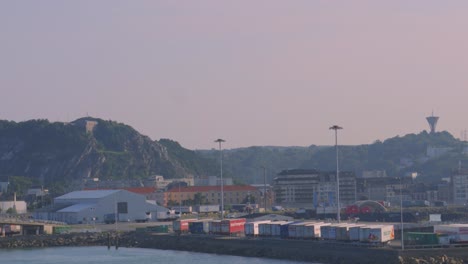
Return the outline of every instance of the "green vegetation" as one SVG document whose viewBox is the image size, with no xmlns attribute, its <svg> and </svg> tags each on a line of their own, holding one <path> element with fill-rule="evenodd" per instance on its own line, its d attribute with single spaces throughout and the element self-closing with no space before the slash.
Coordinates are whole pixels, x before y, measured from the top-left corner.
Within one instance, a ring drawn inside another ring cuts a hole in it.
<svg viewBox="0 0 468 264">
<path fill-rule="evenodd" d="M 354 171 L 358 175 L 367 170 L 385 170 L 389 176 L 397 176 L 416 171 L 420 174 L 419 180 L 434 182 L 451 174 L 452 170 L 456 169 L 459 163 L 468 164 L 468 156 L 463 153 L 464 143 L 456 139 L 447 132 L 439 132 L 431 135 L 424 131 L 418 134 L 409 134 L 402 137 L 397 136 L 383 141 L 377 141 L 370 145 L 347 146 L 339 146 L 340 170 Z M 263 166 L 267 167 L 266 174 L 269 184 L 277 174 L 283 170 L 292 168 L 315 169 L 327 171 L 332 171 L 336 169 L 336 155 L 334 146 L 325 147 L 312 146 L 308 147 L 254 147 L 228 150 L 224 150 L 223 165 L 226 177 L 234 177 L 235 181 L 259 184 L 263 183 Z M 428 147 L 450 148 L 449 152 L 434 158 L 429 158 L 426 153 Z M 198 151 L 199 154 L 209 158 L 215 162 L 219 162 L 219 151 L 214 149 L 210 151 Z"/>
</svg>

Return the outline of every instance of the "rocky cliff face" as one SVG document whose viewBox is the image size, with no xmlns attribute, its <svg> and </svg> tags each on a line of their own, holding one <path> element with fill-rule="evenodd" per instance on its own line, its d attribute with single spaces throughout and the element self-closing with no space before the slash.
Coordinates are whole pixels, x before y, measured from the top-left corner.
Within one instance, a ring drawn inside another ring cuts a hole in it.
<svg viewBox="0 0 468 264">
<path fill-rule="evenodd" d="M 92 118 L 82 118 L 70 123 L 51 123 L 46 120 L 33 120 L 19 123 L 6 121 L 0 121 L 0 175 L 7 176 L 26 176 L 38 180 L 44 184 L 60 181 L 70 183 L 98 177 L 103 180 L 128 179 L 141 179 L 151 175 L 162 175 L 168 178 L 180 177 L 206 173 L 198 167 L 188 166 L 187 161 L 183 161 L 171 152 L 192 152 L 181 147 L 168 149 L 166 146 L 139 133 L 129 126 L 115 122 Z M 210 161 L 192 155 L 193 164 L 205 163 L 209 165 Z"/>
</svg>

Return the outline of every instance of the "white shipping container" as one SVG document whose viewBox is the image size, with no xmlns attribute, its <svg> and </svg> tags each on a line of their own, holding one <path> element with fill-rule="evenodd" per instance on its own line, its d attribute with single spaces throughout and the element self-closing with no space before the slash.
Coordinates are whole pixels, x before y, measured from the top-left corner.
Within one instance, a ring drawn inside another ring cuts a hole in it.
<svg viewBox="0 0 468 264">
<path fill-rule="evenodd" d="M 434 233 L 441 235 L 449 236 L 449 241 L 459 243 L 464 243 L 468 242 L 468 224 L 450 224 L 448 225 L 435 225 L 434 228 Z"/>
<path fill-rule="evenodd" d="M 360 241 L 364 242 L 377 243 L 384 243 L 394 239 L 394 229 L 393 225 L 374 225 L 372 226 L 367 226 L 360 229 L 362 231 Z"/>
<path fill-rule="evenodd" d="M 195 210 L 200 213 L 218 212 L 219 212 L 219 205 L 200 205 L 195 207 Z"/>
</svg>

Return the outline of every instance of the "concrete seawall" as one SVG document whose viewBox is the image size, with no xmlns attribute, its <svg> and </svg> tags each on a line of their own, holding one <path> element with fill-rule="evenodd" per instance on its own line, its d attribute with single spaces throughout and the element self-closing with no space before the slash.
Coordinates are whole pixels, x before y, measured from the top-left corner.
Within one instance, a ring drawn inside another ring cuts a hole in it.
<svg viewBox="0 0 468 264">
<path fill-rule="evenodd" d="M 399 264 L 427 263 L 432 264 L 440 263 L 455 264 L 468 263 L 468 253 L 466 248 L 415 250 L 400 251 L 389 248 L 370 248 L 353 245 L 327 243 L 322 241 L 305 241 L 270 239 L 243 239 L 224 237 L 200 236 L 178 236 L 166 234 L 138 234 L 134 232 L 117 234 L 111 233 L 81 233 L 62 235 L 38 236 L 25 236 L 0 239 L 0 248 L 21 248 L 67 246 L 92 246 L 96 245 L 107 246 L 110 241 L 110 246 L 114 246 L 117 240 L 120 247 L 133 247 L 189 251 L 194 252 L 280 259 L 336 264 Z"/>
</svg>

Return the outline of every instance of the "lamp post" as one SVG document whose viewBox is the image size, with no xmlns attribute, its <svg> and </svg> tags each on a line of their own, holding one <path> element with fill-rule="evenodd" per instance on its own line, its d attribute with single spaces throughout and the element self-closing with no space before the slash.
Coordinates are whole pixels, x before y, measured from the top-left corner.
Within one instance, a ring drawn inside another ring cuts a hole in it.
<svg viewBox="0 0 468 264">
<path fill-rule="evenodd" d="M 267 191 L 266 182 L 266 168 L 265 166 L 261 167 L 263 168 L 264 184 L 264 194 L 263 192 L 264 200 L 264 209 L 266 213 L 267 207 L 267 199 L 266 195 Z"/>
<path fill-rule="evenodd" d="M 181 209 L 182 201 L 181 193 L 180 184 L 180 180 L 178 183 L 179 200 L 179 215 L 181 220 L 182 218 L 182 213 Z"/>
<path fill-rule="evenodd" d="M 223 177 L 223 164 L 222 147 L 222 143 L 226 141 L 222 139 L 218 139 L 213 142 L 215 142 L 219 143 L 220 161 L 220 170 L 221 188 L 221 220 L 223 220 L 224 216 L 224 197 L 223 184 L 224 186 Z"/>
<path fill-rule="evenodd" d="M 336 171 L 337 191 L 337 221 L 339 222 L 341 221 L 340 210 L 340 197 L 339 178 L 339 168 L 338 149 L 338 139 L 337 134 L 338 130 L 343 129 L 343 128 L 337 125 L 333 125 L 328 129 L 336 131 L 335 132 L 335 139 L 336 159 Z"/>
<path fill-rule="evenodd" d="M 403 216 L 403 202 L 402 191 L 403 187 L 402 182 L 402 177 L 399 177 L 400 181 L 400 212 L 401 230 L 401 249 L 404 250 L 404 233 Z"/>
</svg>

